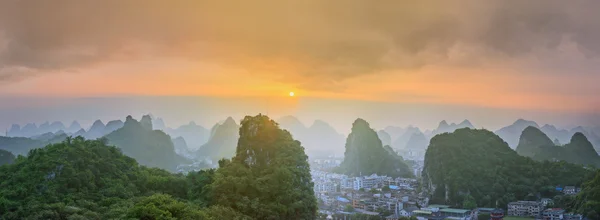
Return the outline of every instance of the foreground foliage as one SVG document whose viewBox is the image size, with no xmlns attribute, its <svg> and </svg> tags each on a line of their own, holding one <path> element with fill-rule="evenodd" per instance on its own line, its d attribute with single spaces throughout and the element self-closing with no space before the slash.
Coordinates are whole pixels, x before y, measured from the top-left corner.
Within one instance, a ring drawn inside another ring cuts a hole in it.
<svg viewBox="0 0 600 220">
<path fill-rule="evenodd" d="M 107 139 L 85 140 L 81 137 L 67 138 L 64 142 L 29 151 L 28 157 L 18 157 L 13 164 L 0 166 L 0 219 L 148 219 L 216 219 L 315 219 L 317 207 L 307 158 L 301 145 L 266 116 L 259 115 L 255 117 L 246 117 L 242 123 L 240 140 L 235 157 L 231 160 L 220 160 L 220 168 L 190 173 L 186 176 L 179 174 L 174 174 L 162 169 L 145 167 L 138 164 L 136 160 L 123 154 L 121 149 L 107 144 Z M 135 123 L 146 130 L 151 130 L 148 123 Z M 129 129 L 126 123 L 123 129 Z"/>
<path fill-rule="evenodd" d="M 243 214 L 256 219 L 316 219 L 317 203 L 313 193 L 313 185 L 310 173 L 310 169 L 304 149 L 299 142 L 293 139 L 289 132 L 279 128 L 277 124 L 266 116 L 260 115 L 253 117 L 248 116 L 241 121 L 240 135 L 235 157 L 230 160 L 220 160 L 220 167 L 216 172 L 211 186 L 213 202 L 218 205 L 231 208 Z"/>
</svg>

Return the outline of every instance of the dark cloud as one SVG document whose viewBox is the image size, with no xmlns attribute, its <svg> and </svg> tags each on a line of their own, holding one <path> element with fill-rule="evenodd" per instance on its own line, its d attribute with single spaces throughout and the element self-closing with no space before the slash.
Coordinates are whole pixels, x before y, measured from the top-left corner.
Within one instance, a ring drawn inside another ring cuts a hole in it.
<svg viewBox="0 0 600 220">
<path fill-rule="evenodd" d="M 73 0 L 40 1 L 32 0 L 0 0 L 0 67 L 22 67 L 40 70 L 71 69 L 119 59 L 134 59 L 138 56 L 154 56 L 179 57 L 249 69 L 291 71 L 295 74 L 334 83 L 352 76 L 397 68 L 413 68 L 452 60 L 451 50 L 465 50 L 468 54 L 464 59 L 519 59 L 524 56 L 532 55 L 542 59 L 545 55 L 537 50 L 554 53 L 563 42 L 574 43 L 587 58 L 596 57 L 600 49 L 600 13 L 600 1 L 590 0 L 563 1 L 559 0 L 501 1 L 457 0 L 442 1 L 426 0 L 384 0 L 378 1 L 356 0 L 315 0 L 295 1 L 291 0 L 221 1 L 191 0 L 107 0 L 103 1 Z M 458 61 L 462 65 L 475 62 Z"/>
</svg>

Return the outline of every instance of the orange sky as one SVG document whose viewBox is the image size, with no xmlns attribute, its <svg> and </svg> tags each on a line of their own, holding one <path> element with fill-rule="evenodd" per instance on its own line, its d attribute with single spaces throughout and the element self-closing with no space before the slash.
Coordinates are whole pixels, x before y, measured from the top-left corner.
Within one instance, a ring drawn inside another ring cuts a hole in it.
<svg viewBox="0 0 600 220">
<path fill-rule="evenodd" d="M 504 109 L 578 113 L 592 113 L 600 111 L 600 73 L 600 30 L 600 16 L 594 9 L 600 7 L 599 1 L 576 1 L 567 3 L 559 0 L 506 2 L 486 2 L 475 0 L 435 1 L 393 1 L 339 0 L 323 1 L 259 0 L 246 3 L 238 2 L 135 0 L 127 2 L 112 0 L 94 2 L 65 0 L 33 3 L 25 1 L 4 1 L 0 3 L 0 97 L 84 97 L 145 96 L 284 97 L 292 90 L 300 97 L 327 98 L 345 100 L 452 105 Z"/>
</svg>

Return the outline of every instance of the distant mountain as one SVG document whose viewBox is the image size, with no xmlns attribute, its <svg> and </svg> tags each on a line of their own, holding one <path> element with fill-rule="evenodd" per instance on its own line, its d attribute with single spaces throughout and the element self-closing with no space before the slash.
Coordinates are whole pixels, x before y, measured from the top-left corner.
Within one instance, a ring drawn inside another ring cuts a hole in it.
<svg viewBox="0 0 600 220">
<path fill-rule="evenodd" d="M 463 121 L 459 124 L 454 124 L 456 123 L 449 124 L 444 120 L 443 120 L 439 123 L 438 128 L 432 131 L 432 135 L 435 135 L 443 133 L 449 133 L 453 132 L 457 129 L 464 128 L 469 128 L 473 129 L 475 128 L 469 120 L 465 120 Z"/>
<path fill-rule="evenodd" d="M 191 154 L 186 142 L 184 138 L 182 137 L 175 137 L 177 138 L 173 138 L 172 141 L 174 146 L 175 152 L 176 153 L 181 156 L 186 157 Z"/>
<path fill-rule="evenodd" d="M 345 137 L 337 132 L 333 127 L 324 121 L 320 120 L 316 120 L 308 129 L 308 137 L 303 137 L 306 139 L 300 139 L 305 150 L 307 152 L 310 154 L 320 154 L 320 155 L 333 153 L 340 154 L 344 152 L 344 147 Z"/>
<path fill-rule="evenodd" d="M 104 133 L 105 129 L 105 124 L 100 120 L 96 120 L 89 129 L 84 136 L 87 139 L 96 139 L 101 137 L 105 135 Z"/>
<path fill-rule="evenodd" d="M 530 126 L 537 128 L 539 128 L 539 126 L 536 122 L 532 121 L 528 121 L 523 119 L 518 119 L 518 120 L 513 123 L 513 124 L 506 127 L 504 127 L 496 131 L 495 133 L 506 142 L 507 142 L 510 147 L 514 149 L 517 147 L 519 140 L 520 136 L 524 129 Z"/>
<path fill-rule="evenodd" d="M 120 120 L 111 120 L 113 121 L 109 121 L 105 126 L 102 133 L 102 136 L 106 135 L 123 127 L 124 126 L 124 122 Z"/>
<path fill-rule="evenodd" d="M 516 150 L 519 155 L 526 156 L 539 161 L 549 160 L 550 161 L 565 161 L 578 164 L 587 165 L 593 165 L 596 167 L 600 167 L 600 157 L 586 137 L 582 133 L 578 132 L 574 134 L 569 143 L 563 146 L 557 145 L 545 134 L 537 128 L 529 126 L 523 132 Z"/>
<path fill-rule="evenodd" d="M 169 135 L 168 135 L 162 131 L 148 129 L 148 127 L 144 127 L 142 123 L 137 121 L 130 116 L 127 116 L 124 126 L 105 136 L 105 137 L 110 145 L 114 145 L 122 150 L 123 154 L 131 157 L 137 160 L 140 164 L 151 167 L 155 167 L 165 169 L 171 171 L 175 171 L 177 165 L 181 163 L 183 158 L 177 155 L 175 152 L 174 146 Z"/>
<path fill-rule="evenodd" d="M 80 129 L 74 133 L 73 132 L 72 137 L 76 137 L 80 136 L 85 137 L 86 131 L 82 128 Z"/>
<path fill-rule="evenodd" d="M 69 127 L 65 130 L 65 132 L 70 133 L 75 133 L 79 131 L 79 130 L 83 128 L 81 126 L 78 121 L 73 121 Z"/>
<path fill-rule="evenodd" d="M 38 132 L 38 128 L 35 123 L 29 123 L 22 127 L 19 137 L 30 137 L 39 134 Z"/>
<path fill-rule="evenodd" d="M 420 129 L 418 127 L 408 126 L 403 134 L 395 140 L 393 141 L 392 146 L 395 148 L 403 149 L 407 147 L 406 146 L 410 138 L 411 137 L 416 133 L 421 133 Z"/>
<path fill-rule="evenodd" d="M 12 137 L 17 137 L 21 136 L 21 129 L 20 125 L 16 124 L 13 124 L 9 130 L 8 129 L 7 136 Z"/>
<path fill-rule="evenodd" d="M 572 133 L 564 129 L 558 129 L 554 126 L 552 125 L 546 124 L 540 128 L 541 131 L 549 137 L 556 139 L 561 143 L 567 143 L 572 135 Z"/>
<path fill-rule="evenodd" d="M 157 130 L 161 130 L 165 131 L 166 127 L 164 122 L 162 118 L 156 118 L 152 120 L 153 126 L 154 129 Z"/>
<path fill-rule="evenodd" d="M 196 152 L 197 157 L 208 157 L 214 160 L 219 160 L 223 158 L 232 158 L 235 154 L 237 144 L 239 136 L 239 126 L 232 117 L 228 117 L 223 123 L 215 125 L 213 129 L 214 132 L 206 144 L 202 145 Z"/>
<path fill-rule="evenodd" d="M 395 126 L 388 126 L 384 128 L 384 131 L 389 134 L 390 137 L 392 141 L 392 144 L 394 140 L 396 140 L 406 132 L 406 129 L 404 128 L 399 127 Z"/>
<path fill-rule="evenodd" d="M 343 151 L 344 141 L 345 137 L 337 132 L 333 127 L 326 122 L 321 120 L 317 120 L 309 127 L 307 127 L 296 118 L 292 116 L 286 116 L 281 118 L 277 122 L 281 128 L 287 130 L 292 134 L 293 138 L 300 141 L 305 150 L 308 155 L 327 155 L 333 153 L 337 153 L 341 154 Z"/>
<path fill-rule="evenodd" d="M 353 124 L 351 132 L 346 139 L 345 154 L 344 160 L 337 171 L 353 176 L 377 174 L 380 175 L 386 175 L 394 177 L 409 177 L 413 176 L 412 171 L 404 161 L 396 154 L 384 148 L 381 141 L 378 137 L 376 132 L 370 127 L 369 123 L 362 119 L 357 119 Z"/>
<path fill-rule="evenodd" d="M 209 131 L 205 128 L 199 125 L 194 122 L 190 122 L 189 124 L 181 126 L 175 129 L 168 128 L 164 131 L 173 137 L 181 137 L 186 140 L 187 145 L 190 150 L 196 150 L 200 148 L 204 144 L 208 141 L 209 135 Z"/>
<path fill-rule="evenodd" d="M 424 134 L 420 132 L 416 132 L 410 137 L 408 143 L 407 141 L 406 148 L 404 149 L 410 150 L 425 151 L 427 148 L 429 144 L 429 140 Z"/>
<path fill-rule="evenodd" d="M 381 130 L 377 132 L 377 134 L 379 138 L 382 142 L 382 145 L 385 146 L 391 146 L 391 138 L 389 134 L 384 130 Z"/>
<path fill-rule="evenodd" d="M 8 151 L 15 155 L 27 155 L 31 149 L 35 149 L 43 147 L 49 144 L 57 143 L 61 142 L 66 139 L 66 134 L 61 134 L 59 135 L 55 135 L 51 137 L 46 135 L 37 137 L 40 139 L 35 139 L 23 137 L 6 137 L 0 136 L 0 149 Z"/>
</svg>

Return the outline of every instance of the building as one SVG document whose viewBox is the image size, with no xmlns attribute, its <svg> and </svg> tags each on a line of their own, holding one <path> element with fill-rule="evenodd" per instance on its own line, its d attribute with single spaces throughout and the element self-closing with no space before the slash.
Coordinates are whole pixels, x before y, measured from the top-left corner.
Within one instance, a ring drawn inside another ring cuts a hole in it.
<svg viewBox="0 0 600 220">
<path fill-rule="evenodd" d="M 490 212 L 490 220 L 503 220 L 504 216 L 504 210 L 500 209 L 495 209 Z"/>
<path fill-rule="evenodd" d="M 541 202 L 531 201 L 520 201 L 516 202 L 512 202 L 508 204 L 508 215 L 511 216 L 537 216 L 541 213 L 542 209 L 543 206 L 542 206 Z"/>
<path fill-rule="evenodd" d="M 542 198 L 541 201 L 543 207 L 548 207 L 546 206 L 551 205 L 553 204 L 553 200 L 548 198 Z"/>
<path fill-rule="evenodd" d="M 567 195 L 573 195 L 577 193 L 577 190 L 575 186 L 565 186 L 563 190 L 563 193 Z"/>
<path fill-rule="evenodd" d="M 552 209 L 547 209 L 542 212 L 542 219 L 545 220 L 562 220 L 565 213 L 565 210 L 558 208 L 554 208 Z"/>
<path fill-rule="evenodd" d="M 440 211 L 441 215 L 445 217 L 446 219 L 450 219 L 465 220 L 470 219 L 471 215 L 471 210 L 461 209 L 445 208 L 441 208 Z"/>
</svg>

